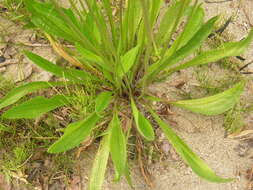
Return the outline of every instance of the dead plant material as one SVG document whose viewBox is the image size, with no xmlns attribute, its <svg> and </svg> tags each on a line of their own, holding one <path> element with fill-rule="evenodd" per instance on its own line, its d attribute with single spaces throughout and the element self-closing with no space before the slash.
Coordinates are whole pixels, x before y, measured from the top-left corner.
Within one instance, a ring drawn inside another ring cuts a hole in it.
<svg viewBox="0 0 253 190">
<path fill-rule="evenodd" d="M 145 181 L 148 186 L 152 188 L 154 187 L 154 185 L 151 179 L 151 175 L 145 167 L 143 162 L 142 155 L 143 145 L 140 138 L 138 136 L 137 138 L 137 144 L 136 144 L 138 155 L 138 161 L 141 173 L 144 178 Z"/>
<path fill-rule="evenodd" d="M 234 0 L 223 0 L 217 1 L 205 0 L 205 3 L 223 3 L 232 1 Z"/>
<path fill-rule="evenodd" d="M 88 147 L 93 143 L 94 139 L 95 138 L 91 137 L 85 141 L 80 148 L 79 147 L 76 154 L 76 158 L 79 159 L 81 154 L 81 152 L 85 151 L 87 148 Z"/>
<path fill-rule="evenodd" d="M 0 64 L 0 67 L 3 67 L 11 64 L 15 64 L 19 62 L 19 60 L 17 59 L 9 59 Z"/>
<path fill-rule="evenodd" d="M 245 65 L 240 68 L 239 71 L 241 71 L 248 67 L 249 65 L 253 64 L 253 60 L 251 61 Z"/>
<path fill-rule="evenodd" d="M 248 179 L 248 182 L 249 180 L 247 190 L 253 190 L 253 166 L 251 169 L 247 170 L 246 174 L 246 178 Z"/>
<path fill-rule="evenodd" d="M 208 38 L 212 38 L 213 37 L 217 34 L 222 34 L 226 29 L 232 21 L 232 16 L 228 18 L 226 22 L 225 22 L 223 26 L 222 26 L 217 30 L 213 33 L 211 33 L 208 37 Z"/>
<path fill-rule="evenodd" d="M 50 35 L 46 34 L 45 34 L 48 39 L 49 40 L 51 45 L 56 52 L 58 54 L 74 66 L 80 68 L 84 69 L 101 78 L 102 77 L 101 73 L 98 72 L 95 68 L 86 66 L 68 54 L 64 49 L 61 44 L 60 44 L 53 40 L 53 39 Z"/>
<path fill-rule="evenodd" d="M 253 137 L 253 130 L 246 130 L 244 131 L 243 131 L 239 133 L 234 133 L 230 135 L 228 135 L 228 138 L 235 139 L 243 139 L 244 140 L 249 139 Z"/>
</svg>

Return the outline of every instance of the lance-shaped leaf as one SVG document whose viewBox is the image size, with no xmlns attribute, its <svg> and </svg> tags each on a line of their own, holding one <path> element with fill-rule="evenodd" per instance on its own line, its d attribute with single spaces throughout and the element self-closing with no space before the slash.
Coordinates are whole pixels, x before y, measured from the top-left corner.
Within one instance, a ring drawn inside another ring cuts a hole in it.
<svg viewBox="0 0 253 190">
<path fill-rule="evenodd" d="M 223 113 L 228 110 L 232 108 L 237 103 L 244 88 L 244 83 L 238 83 L 232 88 L 221 93 L 211 96 L 203 98 L 190 100 L 184 100 L 180 101 L 172 102 L 173 105 L 183 108 L 190 111 L 206 115 L 215 115 Z"/>
<path fill-rule="evenodd" d="M 154 131 L 152 126 L 148 120 L 144 117 L 144 115 L 139 112 L 135 104 L 133 98 L 131 101 L 131 105 L 134 118 L 138 132 L 147 140 L 149 141 L 153 141 L 155 138 Z"/>
<path fill-rule="evenodd" d="M 103 138 L 101 142 L 100 141 L 100 146 L 96 155 L 93 165 L 89 182 L 89 190 L 100 190 L 102 189 L 102 185 L 103 183 L 106 170 L 106 168 L 109 156 L 110 148 L 110 134 L 106 134 Z"/>
<path fill-rule="evenodd" d="M 38 66 L 44 70 L 50 72 L 59 77 L 63 77 L 76 82 L 81 82 L 82 80 L 86 80 L 91 77 L 89 74 L 83 71 L 72 69 L 67 69 L 60 67 L 45 59 L 40 56 L 35 54 L 31 52 L 25 51 L 24 54 L 32 61 Z"/>
<path fill-rule="evenodd" d="M 234 179 L 228 179 L 222 178 L 216 175 L 214 171 L 201 159 L 188 147 L 180 137 L 178 137 L 176 133 L 172 130 L 170 126 L 169 126 L 162 120 L 159 117 L 154 111 L 150 110 L 150 112 L 154 118 L 155 120 L 159 125 L 166 136 L 169 142 L 170 142 L 177 152 L 187 164 L 191 167 L 192 171 L 202 178 L 211 182 L 223 183 L 232 181 Z"/>
<path fill-rule="evenodd" d="M 179 13 L 181 5 L 182 5 L 183 1 L 179 1 L 171 5 L 167 10 L 162 18 L 160 25 L 159 30 L 156 37 L 159 42 L 163 42 L 167 40 L 165 39 L 168 39 L 173 29 L 174 24 L 175 25 L 177 14 Z"/>
<path fill-rule="evenodd" d="M 196 33 L 199 29 L 203 23 L 204 17 L 204 11 L 201 7 L 200 5 L 195 5 L 192 9 L 191 13 L 188 19 L 183 31 L 181 33 L 173 43 L 166 53 L 166 56 L 171 56 L 174 52 L 182 47 L 187 44 L 187 43 Z"/>
<path fill-rule="evenodd" d="M 67 84 L 64 82 L 32 82 L 27 84 L 26 84 L 22 86 L 15 88 L 8 93 L 5 97 L 0 100 L 0 109 L 1 109 L 15 103 L 16 102 L 23 97 L 29 93 L 30 93 L 34 92 L 38 90 L 52 87 L 57 86 L 63 86 Z"/>
<path fill-rule="evenodd" d="M 87 118 L 83 120 L 70 124 L 64 131 L 64 135 L 57 141 L 52 145 L 49 147 L 48 152 L 51 153 L 57 153 L 64 152 L 77 146 L 89 136 L 92 130 L 95 126 L 98 121 L 99 121 L 100 117 L 95 113 L 93 113 Z"/>
<path fill-rule="evenodd" d="M 3 114 L 2 117 L 8 119 L 18 119 L 22 118 L 29 119 L 33 119 L 38 117 L 45 113 L 46 113 L 53 110 L 57 108 L 65 105 L 69 103 L 66 98 L 62 95 L 58 95 L 51 98 L 49 99 L 39 96 L 23 103 L 10 109 Z"/>
<path fill-rule="evenodd" d="M 118 65 L 117 68 L 119 77 L 122 78 L 124 75 L 125 74 L 129 71 L 134 64 L 136 60 L 139 50 L 140 46 L 137 46 L 135 47 L 130 50 L 122 57 L 121 58 L 121 65 Z"/>
<path fill-rule="evenodd" d="M 111 65 L 108 66 L 102 59 L 102 58 L 90 51 L 84 48 L 81 44 L 77 43 L 76 44 L 75 46 L 78 51 L 81 55 L 80 59 L 83 59 L 93 63 L 95 63 L 96 66 L 99 66 L 107 71 L 112 71 L 112 69 Z"/>
<path fill-rule="evenodd" d="M 112 120 L 110 124 L 111 130 L 110 147 L 111 157 L 113 161 L 116 171 L 116 180 L 119 180 L 123 173 L 124 173 L 126 166 L 127 157 L 126 142 L 125 136 L 123 132 L 121 127 L 121 123 L 116 112 L 114 115 Z"/>
<path fill-rule="evenodd" d="M 171 56 L 167 57 L 162 61 L 156 63 L 151 66 L 148 70 L 148 75 L 146 76 L 149 81 L 149 78 L 154 77 L 154 76 L 168 67 L 173 65 L 176 64 L 183 59 L 188 56 L 199 48 L 203 42 L 213 30 L 213 27 L 218 18 L 219 17 L 213 17 L 204 24 L 188 42 L 187 44 L 179 49 Z"/>
<path fill-rule="evenodd" d="M 102 113 L 100 112 L 104 111 L 105 108 L 107 108 L 112 98 L 112 92 L 107 91 L 105 92 L 100 93 L 96 99 L 95 104 L 95 109 L 97 114 Z"/>
<path fill-rule="evenodd" d="M 212 62 L 214 62 L 227 57 L 233 56 L 237 56 L 241 54 L 247 49 L 251 42 L 253 38 L 253 29 L 252 29 L 248 36 L 244 39 L 238 42 L 229 42 L 224 44 L 220 47 L 214 50 L 207 51 L 202 53 L 188 62 L 185 63 L 173 68 L 169 69 L 168 72 L 170 73 L 174 72 L 194 66 L 206 64 Z"/>
</svg>

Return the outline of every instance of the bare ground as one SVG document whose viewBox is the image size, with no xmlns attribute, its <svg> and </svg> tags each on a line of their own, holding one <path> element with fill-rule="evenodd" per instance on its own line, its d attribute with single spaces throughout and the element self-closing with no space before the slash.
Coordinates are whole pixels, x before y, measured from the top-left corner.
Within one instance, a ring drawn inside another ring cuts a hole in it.
<svg viewBox="0 0 253 190">
<path fill-rule="evenodd" d="M 164 155 L 160 161 L 148 165 L 148 169 L 152 176 L 153 187 L 148 187 L 144 181 L 137 163 L 131 163 L 132 169 L 132 175 L 135 189 L 142 190 L 225 190 L 252 190 L 251 182 L 246 178 L 247 171 L 253 167 L 253 136 L 244 136 L 237 138 L 227 137 L 223 126 L 224 116 L 206 117 L 188 112 L 177 108 L 171 108 L 172 114 L 168 114 L 166 118 L 176 131 L 198 155 L 200 155 L 220 176 L 236 178 L 233 182 L 224 184 L 215 184 L 204 181 L 198 178 L 180 159 L 162 134 L 157 130 L 158 142 L 161 146 Z M 207 19 L 215 15 L 220 14 L 225 18 L 236 15 L 226 31 L 236 40 L 242 39 L 247 33 L 252 26 L 253 18 L 253 2 L 249 0 L 236 0 L 219 3 L 209 3 L 215 0 L 203 1 L 203 5 L 206 9 Z M 49 80 L 51 76 L 35 67 L 27 60 L 19 56 L 19 47 L 13 46 L 9 43 L 9 45 L 0 45 L 1 52 L 11 63 L 5 67 L 1 67 L 6 76 L 12 76 L 15 81 L 30 80 Z M 20 42 L 25 43 L 29 49 L 52 60 L 57 59 L 51 49 L 44 44 L 46 42 L 34 39 L 33 33 L 28 30 L 22 30 L 19 26 L 15 26 L 0 17 L 0 27 L 9 33 L 7 41 L 15 43 Z M 183 89 L 191 91 L 198 83 L 194 74 L 193 70 L 189 69 L 175 75 L 173 79 L 160 84 L 156 84 L 151 87 L 153 93 L 170 98 L 175 98 L 176 84 L 180 82 L 184 82 Z M 76 165 L 76 173 L 81 175 L 81 179 L 78 177 L 75 184 L 67 189 L 71 190 L 80 188 L 85 189 L 87 182 L 94 152 L 94 147 L 90 147 L 88 151 L 82 154 L 81 158 Z M 131 189 L 124 180 L 119 183 L 113 183 L 113 170 L 111 166 L 107 173 L 107 179 L 103 186 L 105 190 L 123 190 Z M 253 102 L 253 81 L 251 80 L 248 84 L 242 100 L 246 102 Z M 253 114 L 249 113 L 243 116 L 246 122 L 245 130 L 253 132 Z M 253 60 L 253 43 L 248 51 L 244 56 L 247 60 L 241 63 L 242 66 L 247 63 Z M 209 68 L 211 73 L 222 75 L 223 71 L 219 71 L 219 67 L 212 65 Z M 245 70 L 248 72 L 253 72 L 253 63 Z M 1 175 L 0 177 L 0 187 L 8 190 L 8 187 L 1 184 Z M 49 189 L 62 189 L 59 185 Z"/>
</svg>

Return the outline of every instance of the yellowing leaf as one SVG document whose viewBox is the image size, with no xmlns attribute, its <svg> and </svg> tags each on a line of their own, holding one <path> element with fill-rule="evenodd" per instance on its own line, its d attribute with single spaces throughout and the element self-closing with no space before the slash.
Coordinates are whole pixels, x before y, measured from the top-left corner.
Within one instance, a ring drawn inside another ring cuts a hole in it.
<svg viewBox="0 0 253 190">
<path fill-rule="evenodd" d="M 188 100 L 184 100 L 180 101 L 172 102 L 172 104 L 178 107 L 180 107 L 190 111 L 206 115 L 215 115 L 223 113 L 227 111 L 233 107 L 238 101 L 240 97 L 240 95 L 243 91 L 244 87 L 244 83 L 238 83 L 232 88 L 221 93 L 208 97 L 198 99 Z"/>
</svg>

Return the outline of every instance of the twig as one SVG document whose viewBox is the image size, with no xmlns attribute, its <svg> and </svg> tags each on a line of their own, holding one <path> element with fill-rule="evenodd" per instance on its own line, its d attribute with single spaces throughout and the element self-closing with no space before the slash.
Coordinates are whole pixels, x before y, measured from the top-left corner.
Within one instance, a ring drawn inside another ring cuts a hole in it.
<svg viewBox="0 0 253 190">
<path fill-rule="evenodd" d="M 51 44 L 47 44 L 33 43 L 35 44 L 29 43 L 20 43 L 25 46 L 36 47 L 51 47 Z M 63 45 L 63 47 L 73 48 L 76 46 L 70 45 Z"/>
<path fill-rule="evenodd" d="M 231 1 L 234 1 L 232 0 L 227 0 L 215 1 L 205 0 L 205 3 L 223 3 Z"/>
<path fill-rule="evenodd" d="M 251 64 L 253 63 L 253 60 L 251 61 L 245 65 L 240 68 L 239 71 L 241 71 L 247 67 Z"/>
<path fill-rule="evenodd" d="M 154 185 L 148 175 L 146 171 L 145 170 L 142 159 L 142 150 L 141 145 L 141 141 L 137 136 L 137 147 L 138 157 L 138 161 L 142 175 L 144 178 L 148 186 L 150 186 L 152 189 L 154 186 Z"/>
<path fill-rule="evenodd" d="M 226 29 L 232 21 L 232 16 L 225 22 L 226 23 L 217 30 L 209 35 L 208 38 L 212 38 L 213 37 L 217 34 L 222 34 Z M 240 56 L 234 56 L 241 61 L 245 61 L 246 59 Z"/>
<path fill-rule="evenodd" d="M 241 72 L 241 74 L 253 74 L 253 72 Z"/>
<path fill-rule="evenodd" d="M 207 37 L 210 38 L 211 38 L 215 36 L 215 34 L 220 34 L 224 32 L 227 27 L 228 27 L 232 20 L 232 16 L 225 22 L 226 23 L 217 30 L 213 33 L 212 33 Z"/>
<path fill-rule="evenodd" d="M 0 64 L 0 68 L 5 66 L 8 65 L 17 63 L 19 60 L 17 59 L 11 59 L 7 60 L 4 62 Z"/>
</svg>

